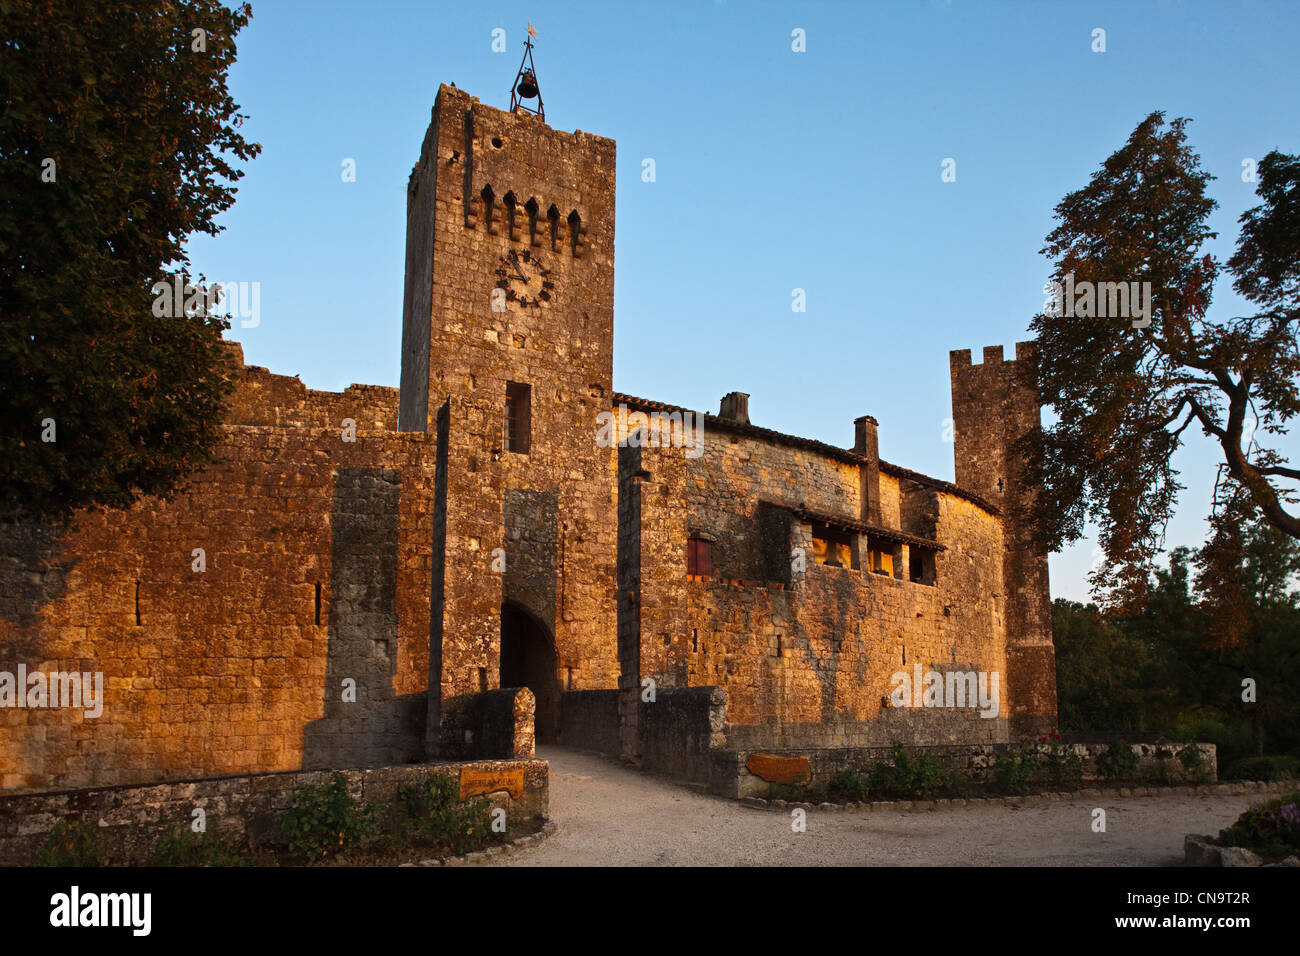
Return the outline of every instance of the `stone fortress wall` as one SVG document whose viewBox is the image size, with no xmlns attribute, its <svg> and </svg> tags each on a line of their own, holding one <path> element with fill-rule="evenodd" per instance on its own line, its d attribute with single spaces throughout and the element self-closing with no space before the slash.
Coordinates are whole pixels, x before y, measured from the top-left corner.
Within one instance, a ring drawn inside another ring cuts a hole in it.
<svg viewBox="0 0 1300 956">
<path fill-rule="evenodd" d="M 1027 728 L 1055 727 L 1055 693 L 1046 568 L 1015 516 L 1028 497 L 1009 447 L 1039 420 L 1028 346 L 1011 362 L 989 349 L 981 366 L 952 353 L 957 484 L 926 477 L 878 459 L 875 419 L 857 419 L 853 448 L 838 448 L 753 426 L 739 392 L 704 420 L 704 448 L 642 447 L 627 441 L 632 415 L 685 410 L 612 391 L 615 143 L 599 136 L 555 131 L 533 116 L 502 112 L 444 84 L 409 184 L 401 389 L 361 386 L 330 394 L 244 363 L 232 343 L 237 383 L 217 460 L 172 501 L 142 500 L 129 510 L 82 515 L 73 530 L 0 527 L 0 668 L 104 673 L 104 713 L 91 719 L 76 709 L 0 708 L 0 789 L 42 790 L 335 767 L 367 767 L 443 758 L 531 757 L 534 737 L 491 703 L 498 688 L 529 687 L 537 743 L 563 740 L 675 767 L 674 739 L 698 755 L 713 747 L 827 747 L 1004 742 Z M 886 706 L 893 672 L 915 668 L 999 673 L 1000 715 L 984 719 L 973 709 L 902 710 Z M 690 540 L 706 542 L 714 563 L 707 574 L 688 574 Z M 600 419 L 613 413 L 618 427 L 601 439 Z M 644 698 L 648 680 L 663 693 L 657 704 Z M 489 737 L 509 752 L 486 753 Z"/>
</svg>

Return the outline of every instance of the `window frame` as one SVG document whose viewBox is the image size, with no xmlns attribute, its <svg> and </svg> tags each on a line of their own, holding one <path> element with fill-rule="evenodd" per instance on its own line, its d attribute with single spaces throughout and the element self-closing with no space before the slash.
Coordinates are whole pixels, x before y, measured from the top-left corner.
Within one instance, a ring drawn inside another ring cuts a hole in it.
<svg viewBox="0 0 1300 956">
<path fill-rule="evenodd" d="M 703 537 L 695 536 L 689 536 L 686 543 L 686 561 L 687 575 L 704 578 L 711 578 L 713 574 L 713 558 L 712 551 L 713 541 Z"/>
<path fill-rule="evenodd" d="M 504 450 L 518 454 L 529 455 L 531 447 L 531 384 L 507 381 L 506 386 L 505 412 L 503 424 Z"/>
</svg>

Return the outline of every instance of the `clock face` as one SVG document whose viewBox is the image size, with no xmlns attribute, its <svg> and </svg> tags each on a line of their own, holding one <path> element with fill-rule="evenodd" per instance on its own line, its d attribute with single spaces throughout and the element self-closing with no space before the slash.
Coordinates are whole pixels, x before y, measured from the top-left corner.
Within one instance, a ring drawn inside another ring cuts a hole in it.
<svg viewBox="0 0 1300 956">
<path fill-rule="evenodd" d="M 497 277 L 496 286 L 504 290 L 506 300 L 515 302 L 522 307 L 538 307 L 551 299 L 554 287 L 551 271 L 545 267 L 541 259 L 528 248 L 512 250 L 501 257 L 495 273 Z"/>
</svg>

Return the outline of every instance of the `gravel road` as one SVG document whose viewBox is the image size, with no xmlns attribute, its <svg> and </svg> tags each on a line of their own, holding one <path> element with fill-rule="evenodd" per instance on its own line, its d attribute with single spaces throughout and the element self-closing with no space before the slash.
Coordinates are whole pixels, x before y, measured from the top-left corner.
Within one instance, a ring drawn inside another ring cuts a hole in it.
<svg viewBox="0 0 1300 956">
<path fill-rule="evenodd" d="M 1216 833 L 1263 794 L 1080 798 L 1027 807 L 985 804 L 930 811 L 807 811 L 806 832 L 793 832 L 790 810 L 757 809 L 703 794 L 694 789 L 630 769 L 598 755 L 555 747 L 540 747 L 537 756 L 550 762 L 550 813 L 559 830 L 537 846 L 503 859 L 499 865 L 599 866 L 604 865 L 824 866 L 897 865 L 987 866 L 992 865 L 1077 866 L 1175 865 L 1180 864 L 1185 833 Z M 1095 806 L 1106 811 L 1106 833 L 1094 833 L 1091 827 Z"/>
</svg>

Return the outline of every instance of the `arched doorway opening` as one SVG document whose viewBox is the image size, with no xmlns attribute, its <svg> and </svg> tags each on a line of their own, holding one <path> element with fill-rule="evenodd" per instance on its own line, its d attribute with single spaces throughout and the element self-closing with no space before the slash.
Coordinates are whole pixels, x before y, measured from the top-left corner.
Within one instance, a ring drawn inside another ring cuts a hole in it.
<svg viewBox="0 0 1300 956">
<path fill-rule="evenodd" d="M 536 699 L 535 722 L 535 740 L 537 744 L 553 743 L 558 737 L 560 691 L 557 673 L 557 660 L 553 642 L 547 629 L 532 615 L 517 605 L 508 602 L 502 606 L 501 623 L 501 642 L 499 688 L 528 687 Z"/>
</svg>

